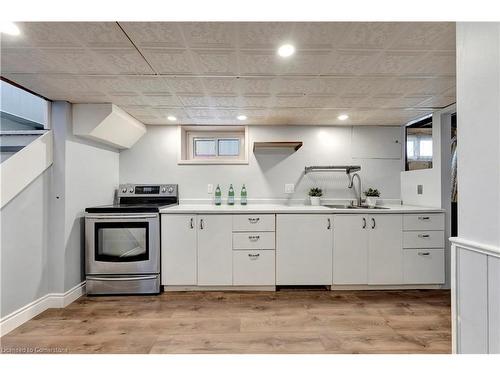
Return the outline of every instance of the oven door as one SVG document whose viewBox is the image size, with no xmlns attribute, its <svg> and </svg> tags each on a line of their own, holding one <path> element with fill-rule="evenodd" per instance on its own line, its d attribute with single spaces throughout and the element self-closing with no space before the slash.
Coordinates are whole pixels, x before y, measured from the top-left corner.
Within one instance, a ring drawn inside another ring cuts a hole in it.
<svg viewBox="0 0 500 375">
<path fill-rule="evenodd" d="M 86 275 L 136 274 L 142 274 L 159 273 L 160 261 L 159 214 L 86 214 L 85 222 Z"/>
</svg>

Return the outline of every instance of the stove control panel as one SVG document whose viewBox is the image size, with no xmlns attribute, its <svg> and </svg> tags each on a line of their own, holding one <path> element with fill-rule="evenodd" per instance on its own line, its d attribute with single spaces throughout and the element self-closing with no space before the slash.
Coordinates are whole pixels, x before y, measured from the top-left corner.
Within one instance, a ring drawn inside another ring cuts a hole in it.
<svg viewBox="0 0 500 375">
<path fill-rule="evenodd" d="M 146 185 L 148 184 L 120 184 L 118 191 L 118 197 L 123 197 L 177 197 L 178 193 L 178 185 L 174 184 Z"/>
</svg>

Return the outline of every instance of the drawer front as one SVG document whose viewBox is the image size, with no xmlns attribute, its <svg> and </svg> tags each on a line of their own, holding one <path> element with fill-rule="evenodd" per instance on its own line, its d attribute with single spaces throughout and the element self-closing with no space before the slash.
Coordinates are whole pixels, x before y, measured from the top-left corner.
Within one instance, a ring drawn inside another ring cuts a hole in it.
<svg viewBox="0 0 500 375">
<path fill-rule="evenodd" d="M 445 230 L 445 225 L 444 214 L 404 214 L 403 217 L 403 230 Z"/>
<path fill-rule="evenodd" d="M 405 249 L 403 254 L 404 284 L 441 284 L 445 282 L 444 255 L 444 249 Z"/>
<path fill-rule="evenodd" d="M 242 250 L 249 249 L 275 249 L 275 232 L 247 232 L 241 233 L 233 233 L 233 250 L 242 249 Z"/>
<path fill-rule="evenodd" d="M 252 232 L 257 231 L 275 231 L 275 215 L 271 214 L 261 215 L 257 214 L 255 215 L 233 215 L 233 231 L 248 231 Z"/>
<path fill-rule="evenodd" d="M 403 233 L 403 248 L 444 248 L 444 231 L 408 231 Z"/>
<path fill-rule="evenodd" d="M 275 250 L 267 250 L 249 251 L 239 250 L 237 251 L 233 251 L 233 285 L 257 286 L 264 285 L 275 285 Z"/>
</svg>

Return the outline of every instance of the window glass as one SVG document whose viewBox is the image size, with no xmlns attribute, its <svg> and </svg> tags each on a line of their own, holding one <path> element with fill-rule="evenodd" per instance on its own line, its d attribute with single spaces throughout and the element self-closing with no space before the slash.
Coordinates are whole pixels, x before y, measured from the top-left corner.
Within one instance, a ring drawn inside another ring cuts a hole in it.
<svg viewBox="0 0 500 375">
<path fill-rule="evenodd" d="M 205 157 L 212 156 L 216 156 L 216 144 L 215 139 L 194 139 L 194 152 L 195 156 L 201 156 Z"/>
<path fill-rule="evenodd" d="M 218 142 L 218 155 L 221 156 L 238 156 L 240 153 L 240 143 L 239 139 L 235 138 L 236 139 L 219 139 Z"/>
<path fill-rule="evenodd" d="M 433 151 L 432 126 L 432 117 L 429 117 L 406 127 L 406 164 L 405 171 L 432 168 Z"/>
</svg>

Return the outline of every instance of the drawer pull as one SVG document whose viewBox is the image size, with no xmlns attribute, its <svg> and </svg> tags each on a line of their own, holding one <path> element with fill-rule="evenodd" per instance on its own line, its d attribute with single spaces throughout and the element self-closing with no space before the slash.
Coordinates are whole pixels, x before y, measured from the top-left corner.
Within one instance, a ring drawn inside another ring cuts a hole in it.
<svg viewBox="0 0 500 375">
<path fill-rule="evenodd" d="M 428 234 L 419 234 L 418 237 L 421 238 L 428 238 L 431 236 Z"/>
<path fill-rule="evenodd" d="M 426 256 L 430 255 L 430 252 L 418 252 L 418 255 L 421 256 Z"/>
<path fill-rule="evenodd" d="M 248 236 L 249 240 L 252 241 L 256 241 L 260 239 L 260 236 L 258 235 L 256 236 Z"/>
<path fill-rule="evenodd" d="M 259 253 L 255 254 L 248 254 L 249 258 L 252 260 L 257 260 L 260 255 Z"/>
<path fill-rule="evenodd" d="M 430 220 L 430 217 L 428 216 L 419 216 L 418 219 L 421 220 Z"/>
<path fill-rule="evenodd" d="M 366 218 L 363 217 L 362 220 L 363 220 L 363 224 L 362 229 L 365 229 L 367 225 Z"/>
<path fill-rule="evenodd" d="M 190 229 L 194 229 L 194 219 L 192 218 L 190 218 Z"/>
<path fill-rule="evenodd" d="M 327 228 L 328 230 L 331 229 L 331 219 L 329 218 L 328 217 L 327 222 L 328 223 Z"/>
<path fill-rule="evenodd" d="M 252 224 L 258 223 L 260 219 L 261 218 L 248 218 L 249 222 Z"/>
</svg>

